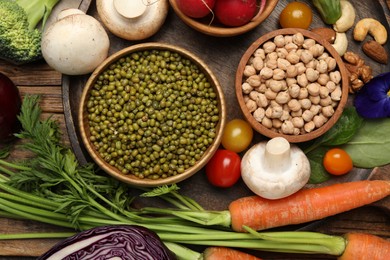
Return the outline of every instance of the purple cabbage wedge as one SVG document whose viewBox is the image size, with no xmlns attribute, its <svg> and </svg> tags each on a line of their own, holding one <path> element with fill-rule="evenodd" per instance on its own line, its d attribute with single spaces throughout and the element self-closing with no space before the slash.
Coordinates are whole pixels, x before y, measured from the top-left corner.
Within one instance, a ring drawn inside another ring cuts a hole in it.
<svg viewBox="0 0 390 260">
<path fill-rule="evenodd" d="M 354 105 L 358 114 L 364 118 L 383 118 L 390 117 L 390 72 L 386 72 L 376 76 L 363 86 L 356 94 L 354 102 Z"/>
<path fill-rule="evenodd" d="M 151 260 L 155 259 L 164 260 L 176 259 L 175 255 L 168 249 L 154 232 L 141 226 L 135 225 L 112 225 L 93 228 L 79 233 L 57 244 L 42 256 L 37 259 L 40 260 L 60 259 L 65 260 L 77 259 L 90 260 L 116 259 L 127 260 L 133 259 L 142 260 L 146 259 Z"/>
</svg>

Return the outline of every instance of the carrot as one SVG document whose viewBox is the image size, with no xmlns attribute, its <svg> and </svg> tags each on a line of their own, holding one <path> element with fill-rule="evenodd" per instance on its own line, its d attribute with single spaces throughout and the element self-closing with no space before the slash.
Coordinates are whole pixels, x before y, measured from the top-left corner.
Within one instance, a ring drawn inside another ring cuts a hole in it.
<svg viewBox="0 0 390 260">
<path fill-rule="evenodd" d="M 204 252 L 204 259 L 209 260 L 261 260 L 261 258 L 256 257 L 252 255 L 236 250 L 231 248 L 223 247 L 208 247 Z"/>
<path fill-rule="evenodd" d="M 390 195 L 390 181 L 378 180 L 366 180 L 353 182 L 335 184 L 323 187 L 301 190 L 294 194 L 288 197 L 276 200 L 270 200 L 262 198 L 258 196 L 251 196 L 238 199 L 232 202 L 229 206 L 229 210 L 231 218 L 231 225 L 233 230 L 242 232 L 244 225 L 256 230 L 260 230 L 294 224 L 299 224 L 321 219 L 330 216 L 372 203 Z"/>
<path fill-rule="evenodd" d="M 374 260 L 379 260 L 390 259 L 390 241 L 384 239 L 373 235 L 360 233 L 349 233 L 345 235 L 347 244 L 345 249 L 342 255 L 337 259 L 342 260 L 367 260 L 365 259 Z"/>
</svg>

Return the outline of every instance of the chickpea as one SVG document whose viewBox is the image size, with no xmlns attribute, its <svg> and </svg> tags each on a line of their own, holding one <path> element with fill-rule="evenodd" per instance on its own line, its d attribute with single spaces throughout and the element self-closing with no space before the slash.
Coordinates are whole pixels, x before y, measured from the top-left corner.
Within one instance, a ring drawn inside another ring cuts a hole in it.
<svg viewBox="0 0 390 260">
<path fill-rule="evenodd" d="M 340 71 L 333 71 L 329 73 L 330 80 L 334 82 L 335 84 L 339 84 L 341 80 L 341 76 Z"/>
<path fill-rule="evenodd" d="M 285 104 L 290 101 L 290 94 L 289 96 L 288 92 L 279 92 L 276 97 L 275 100 L 278 104 Z"/>
<path fill-rule="evenodd" d="M 319 96 L 320 90 L 320 85 L 317 83 L 311 83 L 307 85 L 307 88 L 309 95 L 314 96 Z"/>
<path fill-rule="evenodd" d="M 292 99 L 288 101 L 288 108 L 292 111 L 299 111 L 302 107 L 301 103 L 299 103 L 301 102 L 295 99 Z"/>
<path fill-rule="evenodd" d="M 311 122 L 307 122 L 304 126 L 304 130 L 307 134 L 308 133 L 314 130 L 315 129 L 315 125 L 313 121 L 309 121 Z"/>
<path fill-rule="evenodd" d="M 271 69 L 276 69 L 278 67 L 277 60 L 278 59 L 267 59 L 266 62 L 266 66 Z"/>
<path fill-rule="evenodd" d="M 300 88 L 299 92 L 298 99 L 303 99 L 308 97 L 309 96 L 307 88 Z"/>
<path fill-rule="evenodd" d="M 255 101 L 251 99 L 248 99 L 245 104 L 246 104 L 246 106 L 248 110 L 251 114 L 253 112 L 257 109 L 257 105 Z"/>
<path fill-rule="evenodd" d="M 242 90 L 244 94 L 249 94 L 253 89 L 253 88 L 248 82 L 244 82 L 242 85 Z"/>
<path fill-rule="evenodd" d="M 313 61 L 313 54 L 308 50 L 303 50 L 301 55 L 300 58 L 301 61 L 306 64 L 310 62 L 312 59 Z"/>
<path fill-rule="evenodd" d="M 316 44 L 315 40 L 313 39 L 305 39 L 303 44 L 303 48 L 306 49 L 308 49 Z"/>
<path fill-rule="evenodd" d="M 313 118 L 315 114 L 311 111 L 310 110 L 307 110 L 303 111 L 302 115 L 302 119 L 306 122 L 310 122 Z"/>
<path fill-rule="evenodd" d="M 249 77 L 253 75 L 256 75 L 256 70 L 253 65 L 246 65 L 243 72 L 244 76 Z"/>
<path fill-rule="evenodd" d="M 286 77 L 289 78 L 293 78 L 297 76 L 298 72 L 297 68 L 295 67 L 297 66 L 291 65 L 291 62 L 290 65 L 286 67 Z"/>
<path fill-rule="evenodd" d="M 248 77 L 246 81 L 246 82 L 250 84 L 250 86 L 254 87 L 252 88 L 260 86 L 261 82 L 261 80 L 259 76 L 257 75 L 253 75 L 249 77 Z"/>
<path fill-rule="evenodd" d="M 272 78 L 273 74 L 273 70 L 272 69 L 267 67 L 263 67 L 263 70 L 262 68 L 259 74 L 262 79 L 267 79 Z"/>
<path fill-rule="evenodd" d="M 320 96 L 318 95 L 316 96 L 309 96 L 309 100 L 310 100 L 312 104 L 317 105 L 319 105 L 321 100 Z"/>
<path fill-rule="evenodd" d="M 264 61 L 261 57 L 257 56 L 255 56 L 252 61 L 252 64 L 254 68 L 256 71 L 260 71 L 264 66 Z"/>
<path fill-rule="evenodd" d="M 313 103 L 309 100 L 311 99 L 305 98 L 304 99 L 300 99 L 299 102 L 301 107 L 306 110 L 309 109 L 310 109 L 310 108 L 312 104 Z"/>
<path fill-rule="evenodd" d="M 319 72 L 316 70 L 312 68 L 307 68 L 305 74 L 306 72 L 306 77 L 309 82 L 313 82 L 317 81 L 317 80 L 319 77 Z"/>
<path fill-rule="evenodd" d="M 274 92 L 280 92 L 282 90 L 283 86 L 283 84 L 281 80 L 275 80 L 274 79 L 267 81 L 268 85 L 268 87 Z"/>
<path fill-rule="evenodd" d="M 325 98 L 321 98 L 320 101 L 320 103 L 319 104 L 323 107 L 330 105 L 334 102 L 333 101 L 330 96 L 326 96 Z"/>
<path fill-rule="evenodd" d="M 298 85 L 300 85 L 302 87 L 306 87 L 308 84 L 308 80 L 306 76 L 306 74 L 302 74 L 297 76 L 297 81 Z"/>
<path fill-rule="evenodd" d="M 314 116 L 313 119 L 314 124 L 316 128 L 319 128 L 324 125 L 327 121 L 326 117 L 325 117 L 321 114 Z"/>
<path fill-rule="evenodd" d="M 294 51 L 290 51 L 286 57 L 287 60 L 292 64 L 297 64 L 300 60 L 300 58 L 298 54 Z"/>
<path fill-rule="evenodd" d="M 264 117 L 261 122 L 263 126 L 269 129 L 273 128 L 272 127 L 272 123 L 271 119 L 267 118 L 269 117 Z"/>
<path fill-rule="evenodd" d="M 330 79 L 329 80 L 329 75 L 325 73 L 321 73 L 318 78 L 317 81 L 320 85 L 325 86 L 328 82 Z"/>
<path fill-rule="evenodd" d="M 303 45 L 305 40 L 303 34 L 301 33 L 297 33 L 293 35 L 292 42 L 298 46 L 302 46 Z"/>
<path fill-rule="evenodd" d="M 285 39 L 283 35 L 277 35 L 274 39 L 274 41 L 275 45 L 279 48 L 283 48 L 285 44 Z"/>
<path fill-rule="evenodd" d="M 302 128 L 303 127 L 305 123 L 302 117 L 294 117 L 291 119 L 291 123 L 292 122 L 294 127 L 298 128 Z"/>
<path fill-rule="evenodd" d="M 300 92 L 300 88 L 299 85 L 295 84 L 291 84 L 289 87 L 289 93 L 292 98 L 298 98 Z"/>
<path fill-rule="evenodd" d="M 261 122 L 265 116 L 265 111 L 263 107 L 260 107 L 256 109 L 253 113 L 253 115 L 256 121 Z"/>
<path fill-rule="evenodd" d="M 276 48 L 276 44 L 275 43 L 271 41 L 268 41 L 263 44 L 263 49 L 266 54 L 269 53 L 273 52 Z"/>
<path fill-rule="evenodd" d="M 288 120 L 286 120 L 286 122 L 285 120 L 281 126 L 281 130 L 283 134 L 293 134 L 294 132 L 294 126 L 292 122 Z"/>
<path fill-rule="evenodd" d="M 280 119 L 272 119 L 272 127 L 277 129 L 281 128 L 281 127 L 283 123 Z"/>
<path fill-rule="evenodd" d="M 277 60 L 278 68 L 283 70 L 286 71 L 287 69 L 287 67 L 291 66 L 291 63 L 287 60 L 283 58 L 278 58 Z"/>
<path fill-rule="evenodd" d="M 260 48 L 256 49 L 253 55 L 255 56 L 253 57 L 258 57 L 262 59 L 263 61 L 265 58 L 265 53 L 264 49 Z"/>
<path fill-rule="evenodd" d="M 268 89 L 264 92 L 266 93 L 264 93 L 268 100 L 274 100 L 276 97 L 277 95 L 278 94 L 270 89 Z"/>
<path fill-rule="evenodd" d="M 286 74 L 285 71 L 279 68 L 275 68 L 277 69 L 274 69 L 273 74 L 273 79 L 278 80 L 282 80 L 284 79 Z"/>
<path fill-rule="evenodd" d="M 328 106 L 324 106 L 322 109 L 322 113 L 324 116 L 329 118 L 330 117 L 334 114 L 334 108 L 330 105 Z"/>
<path fill-rule="evenodd" d="M 288 43 L 285 45 L 285 49 L 289 52 L 293 51 L 298 49 L 298 47 L 295 43 L 291 42 L 292 43 Z"/>
<path fill-rule="evenodd" d="M 288 51 L 284 48 L 277 48 L 276 51 L 278 55 L 279 58 L 281 58 L 285 59 L 287 57 L 288 53 Z"/>
</svg>

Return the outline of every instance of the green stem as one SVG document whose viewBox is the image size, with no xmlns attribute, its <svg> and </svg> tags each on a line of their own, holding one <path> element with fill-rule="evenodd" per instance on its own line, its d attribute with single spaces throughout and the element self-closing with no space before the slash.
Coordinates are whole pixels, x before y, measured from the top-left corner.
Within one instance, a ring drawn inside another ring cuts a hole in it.
<svg viewBox="0 0 390 260">
<path fill-rule="evenodd" d="M 15 188 L 10 186 L 5 183 L 0 182 L 0 189 L 4 191 L 29 200 L 32 201 L 39 203 L 48 207 L 55 208 L 55 209 L 59 208 L 60 204 L 52 200 L 48 199 L 38 196 L 32 194 Z"/>
<path fill-rule="evenodd" d="M 22 239 L 37 239 L 42 238 L 46 239 L 51 238 L 67 238 L 74 235 L 76 233 L 74 232 L 50 232 L 46 233 L 24 233 L 4 234 L 0 234 L 0 240 Z"/>
<path fill-rule="evenodd" d="M 31 169 L 31 168 L 26 166 L 20 165 L 13 163 L 3 160 L 0 160 L 0 165 L 4 165 L 3 166 L 17 170 L 30 171 Z M 13 173 L 12 171 L 10 175 L 14 174 L 14 172 Z"/>
<path fill-rule="evenodd" d="M 167 209 L 161 208 L 145 207 L 140 210 L 144 213 L 148 214 L 152 213 L 173 215 L 195 223 L 208 226 L 217 225 L 224 227 L 231 227 L 231 216 L 229 210 L 219 211 L 199 211 L 183 210 Z"/>
</svg>

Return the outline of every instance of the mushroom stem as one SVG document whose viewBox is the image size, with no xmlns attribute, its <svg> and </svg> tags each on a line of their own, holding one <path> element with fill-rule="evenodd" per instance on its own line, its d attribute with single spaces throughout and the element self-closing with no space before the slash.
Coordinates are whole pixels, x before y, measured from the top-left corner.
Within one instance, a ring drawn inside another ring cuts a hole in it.
<svg viewBox="0 0 390 260">
<path fill-rule="evenodd" d="M 264 169 L 271 172 L 275 174 L 280 174 L 284 172 L 289 169 L 291 164 L 290 147 L 290 143 L 284 138 L 280 137 L 276 137 L 268 141 L 265 148 L 263 161 Z"/>
</svg>

